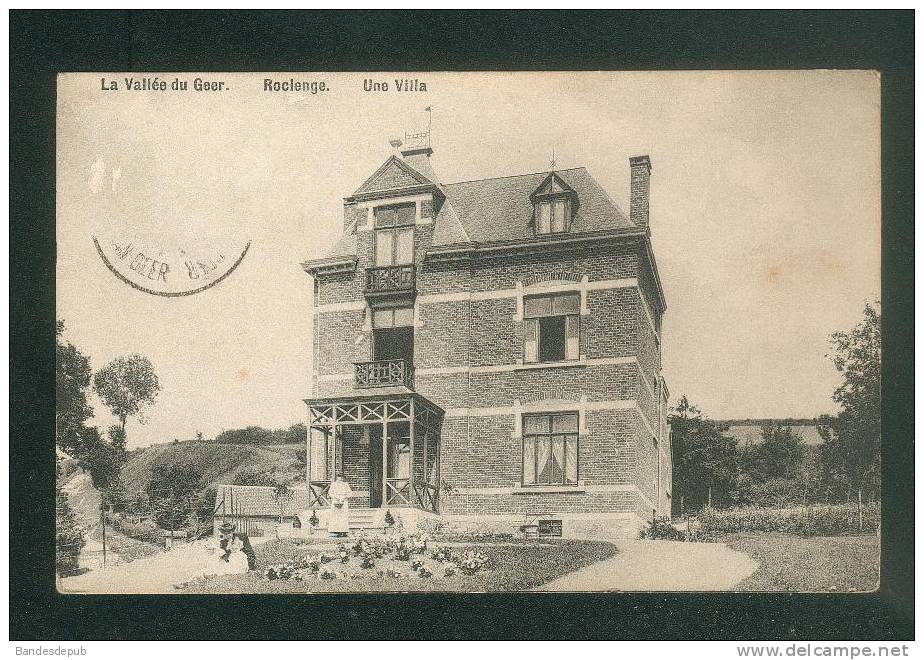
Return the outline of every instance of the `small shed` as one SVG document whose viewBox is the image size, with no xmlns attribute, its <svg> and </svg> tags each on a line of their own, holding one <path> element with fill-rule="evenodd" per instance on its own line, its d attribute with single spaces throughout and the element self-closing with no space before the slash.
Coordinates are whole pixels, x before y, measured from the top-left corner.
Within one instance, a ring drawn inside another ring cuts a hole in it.
<svg viewBox="0 0 924 660">
<path fill-rule="evenodd" d="M 268 486 L 218 485 L 214 518 L 216 529 L 223 522 L 230 522 L 236 526 L 237 530 L 246 533 L 250 536 L 257 537 L 275 533 L 276 529 L 281 526 L 288 528 L 300 526 L 298 514 L 309 508 L 309 491 L 304 488 L 291 488 L 283 490 Z"/>
</svg>

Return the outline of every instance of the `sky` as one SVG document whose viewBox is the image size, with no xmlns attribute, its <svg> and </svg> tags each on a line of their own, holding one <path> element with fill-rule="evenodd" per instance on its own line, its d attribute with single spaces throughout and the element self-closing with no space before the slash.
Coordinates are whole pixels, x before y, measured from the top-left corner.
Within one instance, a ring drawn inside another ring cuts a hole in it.
<svg viewBox="0 0 924 660">
<path fill-rule="evenodd" d="M 128 421 L 128 445 L 135 448 L 250 425 L 281 427 L 303 420 L 311 373 L 311 285 L 299 262 L 323 255 L 341 233 L 343 198 L 351 194 L 392 152 L 388 139 L 427 129 L 426 106 L 432 107 L 432 164 L 444 183 L 548 170 L 553 147 L 558 169 L 585 166 L 623 210 L 628 211 L 629 156 L 651 155 L 651 236 L 668 306 L 663 325 L 663 371 L 674 402 L 683 394 L 711 417 L 811 417 L 836 410 L 830 396 L 840 379 L 829 358 L 829 335 L 859 322 L 864 302 L 878 300 L 880 287 L 879 77 L 873 71 L 760 72 L 301 74 L 157 74 L 161 80 L 189 80 L 188 91 L 102 90 L 123 75 L 65 74 L 58 80 L 57 315 L 66 322 L 65 337 L 89 357 L 94 371 L 119 356 L 140 352 L 153 362 L 163 390 L 143 423 Z M 101 261 L 92 240 L 128 230 L 163 249 L 205 253 L 252 245 L 238 268 L 219 284 L 189 297 L 161 297 L 138 291 L 116 278 Z M 315 94 L 264 91 L 264 79 L 324 81 L 329 91 Z M 426 92 L 395 91 L 395 78 L 425 81 Z M 195 77 L 225 82 L 222 92 L 194 91 Z M 113 422 L 109 411 L 94 396 L 95 422 L 104 428 Z M 389 91 L 364 92 L 365 79 L 389 82 Z"/>
</svg>

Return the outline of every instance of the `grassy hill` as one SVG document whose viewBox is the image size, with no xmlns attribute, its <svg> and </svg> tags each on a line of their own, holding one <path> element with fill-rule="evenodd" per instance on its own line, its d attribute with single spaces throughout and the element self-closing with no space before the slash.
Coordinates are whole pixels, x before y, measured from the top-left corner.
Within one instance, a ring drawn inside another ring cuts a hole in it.
<svg viewBox="0 0 924 660">
<path fill-rule="evenodd" d="M 299 450 L 304 450 L 304 445 L 298 444 L 260 446 L 191 441 L 172 444 L 155 445 L 130 452 L 122 471 L 122 480 L 128 493 L 136 493 L 145 489 L 156 465 L 192 465 L 198 467 L 203 473 L 201 488 L 220 483 L 229 483 L 237 473 L 244 469 L 269 473 L 280 483 L 290 483 L 304 478 L 304 466 L 297 457 Z"/>
</svg>

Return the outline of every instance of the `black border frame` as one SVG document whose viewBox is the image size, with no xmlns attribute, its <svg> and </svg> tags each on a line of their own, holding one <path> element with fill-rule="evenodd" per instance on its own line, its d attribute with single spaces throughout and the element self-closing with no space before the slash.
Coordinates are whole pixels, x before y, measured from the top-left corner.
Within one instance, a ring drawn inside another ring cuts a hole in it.
<svg viewBox="0 0 924 660">
<path fill-rule="evenodd" d="M 907 11 L 617 12 L 438 12 L 10 11 L 10 633 L 12 639 L 685 639 L 913 639 L 914 591 L 913 385 L 914 13 Z M 205 596 L 60 596 L 53 583 L 53 453 L 49 444 L 54 425 L 55 203 L 55 74 L 62 71 L 596 70 L 597 69 L 689 69 L 862 68 L 882 71 L 883 353 L 883 574 L 878 593 L 852 595 L 725 594 L 333 595 L 325 597 Z M 547 39 L 550 24 L 558 35 Z"/>
</svg>

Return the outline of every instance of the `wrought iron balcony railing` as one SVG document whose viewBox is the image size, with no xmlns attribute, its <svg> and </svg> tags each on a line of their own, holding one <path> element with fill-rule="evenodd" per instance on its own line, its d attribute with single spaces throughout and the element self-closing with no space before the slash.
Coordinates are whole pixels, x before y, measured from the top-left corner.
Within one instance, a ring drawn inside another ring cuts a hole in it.
<svg viewBox="0 0 924 660">
<path fill-rule="evenodd" d="M 413 389 L 413 366 L 405 360 L 384 360 L 368 362 L 355 363 L 355 387 L 360 388 L 399 385 L 403 385 L 409 388 Z"/>
<path fill-rule="evenodd" d="M 416 284 L 416 267 L 412 264 L 366 268 L 366 293 L 384 293 L 414 291 Z"/>
</svg>

